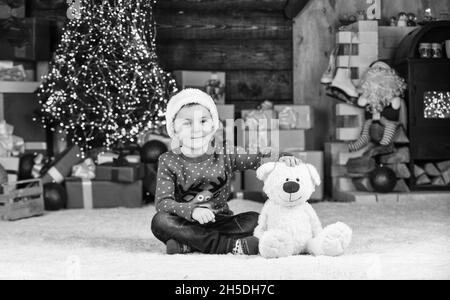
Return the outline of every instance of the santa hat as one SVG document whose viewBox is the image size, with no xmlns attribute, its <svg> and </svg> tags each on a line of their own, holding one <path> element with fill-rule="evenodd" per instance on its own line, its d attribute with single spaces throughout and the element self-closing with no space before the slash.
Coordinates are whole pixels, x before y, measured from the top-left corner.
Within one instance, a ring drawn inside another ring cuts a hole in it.
<svg viewBox="0 0 450 300">
<path fill-rule="evenodd" d="M 174 120 L 177 114 L 184 105 L 191 104 L 198 104 L 203 106 L 208 109 L 212 117 L 214 129 L 215 132 L 219 127 L 219 119 L 216 105 L 213 99 L 206 93 L 198 89 L 189 88 L 183 90 L 172 97 L 168 102 L 165 116 L 166 118 L 166 127 L 168 135 L 172 138 L 174 137 Z"/>
</svg>

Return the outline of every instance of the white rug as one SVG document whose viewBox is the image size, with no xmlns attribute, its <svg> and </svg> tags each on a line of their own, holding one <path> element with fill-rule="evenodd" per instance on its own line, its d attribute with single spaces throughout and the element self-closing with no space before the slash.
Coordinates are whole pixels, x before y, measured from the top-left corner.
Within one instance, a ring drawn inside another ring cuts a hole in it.
<svg viewBox="0 0 450 300">
<path fill-rule="evenodd" d="M 450 198 L 437 201 L 375 204 L 339 203 L 319 203 L 313 205 L 324 225 L 338 221 L 343 221 L 353 228 L 353 240 L 346 254 L 338 258 L 301 256 L 270 260 L 257 256 L 210 255 L 194 254 L 169 256 L 164 254 L 165 246 L 151 234 L 150 221 L 155 212 L 154 205 L 140 209 L 68 210 L 50 213 L 40 217 L 11 222 L 0 221 L 0 279 L 209 279 L 213 280 L 222 279 L 364 279 L 450 279 Z M 234 200 L 229 203 L 235 213 L 260 210 L 263 205 L 249 201 Z"/>
</svg>

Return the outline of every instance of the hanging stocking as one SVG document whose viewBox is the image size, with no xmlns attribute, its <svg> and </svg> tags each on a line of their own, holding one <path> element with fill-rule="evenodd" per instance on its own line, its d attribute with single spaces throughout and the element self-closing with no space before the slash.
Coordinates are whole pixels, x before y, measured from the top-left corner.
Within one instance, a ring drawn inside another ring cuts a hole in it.
<svg viewBox="0 0 450 300">
<path fill-rule="evenodd" d="M 387 146 L 391 144 L 397 130 L 398 123 L 393 121 L 391 121 L 383 117 L 382 117 L 380 121 L 385 128 L 384 127 L 384 131 L 382 139 L 380 142 L 381 145 Z"/>
<path fill-rule="evenodd" d="M 365 121 L 360 137 L 354 142 L 348 144 L 348 148 L 350 152 L 355 152 L 361 149 L 368 144 L 370 140 L 369 129 L 372 123 L 372 119 L 370 119 Z"/>
</svg>

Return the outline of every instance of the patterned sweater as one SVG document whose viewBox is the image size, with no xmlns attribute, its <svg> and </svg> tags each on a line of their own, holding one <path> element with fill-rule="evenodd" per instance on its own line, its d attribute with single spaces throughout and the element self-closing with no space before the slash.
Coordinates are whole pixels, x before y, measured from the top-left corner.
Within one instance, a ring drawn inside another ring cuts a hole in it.
<svg viewBox="0 0 450 300">
<path fill-rule="evenodd" d="M 162 154 L 159 159 L 155 202 L 157 211 L 175 214 L 188 220 L 193 222 L 192 215 L 193 209 L 204 204 L 193 201 L 197 194 L 204 191 L 209 191 L 212 195 L 211 200 L 208 201 L 209 206 L 215 213 L 232 214 L 228 207 L 227 201 L 231 194 L 231 183 L 233 172 L 251 169 L 255 170 L 262 164 L 269 161 L 274 161 L 270 157 L 270 153 L 266 154 L 242 154 L 242 148 L 227 148 L 229 151 L 224 151 L 224 146 L 218 146 L 222 149 L 217 149 L 212 153 L 207 153 L 199 157 L 194 158 L 185 156 L 178 148 L 174 150 Z"/>
</svg>

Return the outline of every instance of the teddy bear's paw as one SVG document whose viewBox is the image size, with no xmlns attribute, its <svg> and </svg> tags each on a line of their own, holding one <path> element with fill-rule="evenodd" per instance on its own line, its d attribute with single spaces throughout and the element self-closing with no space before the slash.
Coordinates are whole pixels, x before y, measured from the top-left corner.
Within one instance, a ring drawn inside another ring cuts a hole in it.
<svg viewBox="0 0 450 300">
<path fill-rule="evenodd" d="M 339 222 L 332 225 L 327 226 L 322 232 L 323 236 L 322 248 L 324 255 L 334 256 L 343 255 L 344 251 L 348 246 L 351 240 L 352 232 L 350 228 L 346 224 Z"/>
<path fill-rule="evenodd" d="M 260 240 L 259 245 L 259 251 L 262 256 L 266 258 L 273 258 L 286 257 L 292 255 L 294 251 L 294 247 L 292 239 L 289 234 L 282 231 L 271 231 L 265 232 Z"/>
</svg>

